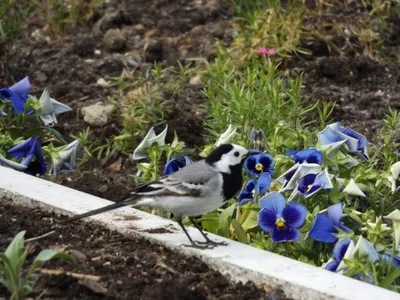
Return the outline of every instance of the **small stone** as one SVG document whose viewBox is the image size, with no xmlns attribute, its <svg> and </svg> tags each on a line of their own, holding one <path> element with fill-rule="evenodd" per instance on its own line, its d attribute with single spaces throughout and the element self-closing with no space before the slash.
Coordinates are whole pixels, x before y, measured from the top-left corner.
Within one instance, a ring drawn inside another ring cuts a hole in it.
<svg viewBox="0 0 400 300">
<path fill-rule="evenodd" d="M 108 87 L 109 85 L 109 83 L 103 78 L 99 78 L 96 83 L 96 85 L 103 87 Z"/>
<path fill-rule="evenodd" d="M 103 43 L 105 47 L 111 51 L 118 51 L 123 49 L 126 45 L 126 39 L 125 37 L 119 29 L 109 29 L 105 34 L 103 39 Z"/>
<path fill-rule="evenodd" d="M 202 85 L 202 79 L 201 75 L 196 75 L 191 78 L 190 79 L 189 84 L 191 85 L 198 86 Z"/>
<path fill-rule="evenodd" d="M 81 262 L 87 261 L 88 258 L 87 257 L 83 252 L 73 249 L 72 249 L 69 251 L 71 256 L 72 256 L 76 259 Z"/>
<path fill-rule="evenodd" d="M 100 102 L 97 103 L 92 105 L 90 105 L 83 108 L 82 109 L 82 113 L 84 117 L 84 121 L 89 124 L 92 125 L 97 126 L 101 126 L 105 125 L 108 121 L 111 114 L 115 111 L 116 107 L 114 104 L 104 105 Z"/>
<path fill-rule="evenodd" d="M 143 24 L 137 24 L 133 26 L 133 28 L 137 33 L 138 34 L 143 34 L 145 30 L 145 28 Z"/>
<path fill-rule="evenodd" d="M 101 50 L 97 49 L 95 49 L 94 54 L 97 55 L 101 55 Z"/>
<path fill-rule="evenodd" d="M 375 94 L 375 96 L 380 98 L 384 96 L 384 93 L 380 90 L 378 90 Z"/>
<path fill-rule="evenodd" d="M 101 193 L 103 193 L 107 191 L 108 190 L 108 186 L 107 185 L 103 185 L 97 190 Z"/>
<path fill-rule="evenodd" d="M 43 72 L 39 71 L 35 73 L 35 77 L 38 82 L 42 83 L 46 81 L 47 81 L 47 77 Z"/>
<path fill-rule="evenodd" d="M 148 41 L 146 46 L 145 49 L 145 61 L 148 62 L 152 63 L 155 61 L 159 62 L 163 60 L 163 45 L 161 41 L 159 40 L 153 39 Z"/>
</svg>

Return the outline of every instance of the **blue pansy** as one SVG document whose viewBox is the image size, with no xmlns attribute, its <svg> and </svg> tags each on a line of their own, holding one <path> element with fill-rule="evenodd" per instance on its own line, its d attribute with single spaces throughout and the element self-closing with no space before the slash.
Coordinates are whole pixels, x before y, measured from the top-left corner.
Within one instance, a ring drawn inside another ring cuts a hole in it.
<svg viewBox="0 0 400 300">
<path fill-rule="evenodd" d="M 278 178 L 276 180 L 281 186 L 280 192 L 296 189 L 301 179 L 308 174 L 317 174 L 321 172 L 321 167 L 319 164 L 297 163 Z"/>
<path fill-rule="evenodd" d="M 261 153 L 263 154 L 259 154 L 253 155 L 247 158 L 245 162 L 245 167 L 248 172 L 251 176 L 256 176 L 264 172 L 267 172 L 272 173 L 274 168 L 275 164 L 274 158 L 270 154 L 266 153 Z"/>
<path fill-rule="evenodd" d="M 246 182 L 244 187 L 240 193 L 238 197 L 238 201 L 239 205 L 242 205 L 251 201 L 254 201 L 255 197 L 255 191 L 257 180 L 253 178 L 251 178 Z"/>
<path fill-rule="evenodd" d="M 192 160 L 186 155 L 181 155 L 179 156 L 171 159 L 165 166 L 164 172 L 164 176 L 175 172 L 179 170 L 188 165 L 192 164 Z"/>
<path fill-rule="evenodd" d="M 242 205 L 251 201 L 256 201 L 259 195 L 263 195 L 268 192 L 272 180 L 271 178 L 271 174 L 267 172 L 262 172 L 258 178 L 259 179 L 256 179 L 252 178 L 247 181 L 244 187 L 240 193 L 238 199 L 239 205 Z"/>
<path fill-rule="evenodd" d="M 323 156 L 322 152 L 319 151 L 314 148 L 308 148 L 310 149 L 299 150 L 301 151 L 295 150 L 290 150 L 284 154 L 286 155 L 284 156 L 294 156 L 293 160 L 294 159 L 295 163 L 304 163 L 302 162 L 310 163 L 321 164 L 322 162 Z"/>
<path fill-rule="evenodd" d="M 329 262 L 325 265 L 325 269 L 335 272 L 343 259 L 347 250 L 350 245 L 351 244 L 355 245 L 354 244 L 351 239 L 347 238 L 343 238 L 345 239 L 340 239 L 335 245 L 333 251 L 333 256 L 334 260 Z"/>
<path fill-rule="evenodd" d="M 351 230 L 347 227 L 340 221 L 343 211 L 342 205 L 343 204 L 339 203 L 328 207 L 327 212 L 328 210 L 328 217 L 324 214 L 317 214 L 315 218 L 309 233 L 309 236 L 315 240 L 322 242 L 328 243 L 332 243 L 336 242 L 338 238 L 332 234 L 338 234 L 338 228 L 345 232 L 351 232 Z"/>
<path fill-rule="evenodd" d="M 277 192 L 272 192 L 265 196 L 259 201 L 261 210 L 258 215 L 258 224 L 264 231 L 272 233 L 272 242 L 282 242 L 297 241 L 300 237 L 300 231 L 298 228 L 304 224 L 307 213 L 306 207 L 296 202 L 291 202 L 287 204 L 284 196 Z"/>
<path fill-rule="evenodd" d="M 20 164 L 27 167 L 27 168 L 23 170 L 26 173 L 36 176 L 37 174 L 41 175 L 45 174 L 46 170 L 47 170 L 44 156 L 42 150 L 39 137 L 32 137 L 15 146 L 7 152 L 14 158 L 24 158 Z"/>
<path fill-rule="evenodd" d="M 396 253 L 393 258 L 392 266 L 396 269 L 400 267 L 400 255 L 396 255 Z M 390 253 L 386 253 L 382 255 L 382 258 L 388 262 L 389 263 L 390 263 L 392 256 L 392 254 Z"/>
<path fill-rule="evenodd" d="M 23 113 L 24 111 L 24 106 L 27 100 L 30 96 L 28 93 L 31 87 L 30 80 L 29 82 L 29 77 L 26 77 L 9 88 L 1 88 L 0 91 L 0 98 L 3 99 L 7 99 L 11 101 L 12 103 L 13 111 L 16 113 Z M 26 113 L 29 114 L 33 112 L 32 110 L 31 110 Z"/>
<path fill-rule="evenodd" d="M 329 175 L 326 169 L 324 171 L 318 174 L 308 174 L 304 176 L 304 177 L 300 179 L 299 184 L 297 188 L 297 191 L 302 194 L 305 199 L 309 198 L 322 189 L 330 190 L 334 187 L 333 186 L 330 180 Z"/>
<path fill-rule="evenodd" d="M 325 147 L 332 147 L 332 149 L 339 148 L 342 144 L 346 144 L 351 154 L 356 155 L 361 158 L 365 160 L 369 159 L 367 151 L 367 144 L 368 142 L 366 137 L 348 127 L 341 127 L 339 122 L 328 125 L 323 131 L 318 134 L 318 138 L 321 145 Z"/>
</svg>

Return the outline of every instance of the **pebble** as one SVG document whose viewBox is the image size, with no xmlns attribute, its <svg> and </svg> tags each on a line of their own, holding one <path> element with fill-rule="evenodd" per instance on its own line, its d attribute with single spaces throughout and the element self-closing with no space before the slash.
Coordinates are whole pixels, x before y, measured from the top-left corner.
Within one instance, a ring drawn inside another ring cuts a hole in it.
<svg viewBox="0 0 400 300">
<path fill-rule="evenodd" d="M 84 121 L 89 124 L 95 126 L 100 126 L 105 125 L 108 121 L 111 115 L 115 110 L 116 106 L 112 104 L 106 105 L 105 105 L 100 102 L 98 102 L 98 103 L 84 107 L 81 110 L 84 117 Z"/>
<path fill-rule="evenodd" d="M 111 51 L 118 51 L 123 49 L 126 45 L 126 39 L 124 35 L 122 33 L 120 29 L 109 29 L 105 34 L 103 38 L 103 43 L 106 48 Z"/>
<path fill-rule="evenodd" d="M 192 78 L 190 78 L 189 83 L 190 85 L 199 86 L 197 85 L 202 85 L 202 79 L 201 75 L 197 75 L 193 76 Z"/>
<path fill-rule="evenodd" d="M 109 83 L 103 78 L 99 78 L 96 83 L 96 85 L 103 87 L 109 87 Z"/>
</svg>

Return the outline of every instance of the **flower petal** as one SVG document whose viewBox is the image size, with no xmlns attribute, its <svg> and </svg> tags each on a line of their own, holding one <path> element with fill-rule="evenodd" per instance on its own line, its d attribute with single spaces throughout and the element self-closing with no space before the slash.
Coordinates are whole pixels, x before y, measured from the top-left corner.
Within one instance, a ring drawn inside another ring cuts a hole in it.
<svg viewBox="0 0 400 300">
<path fill-rule="evenodd" d="M 275 167 L 275 162 L 273 156 L 267 153 L 264 153 L 260 155 L 258 160 L 263 166 L 263 172 L 268 172 L 272 173 L 273 171 L 274 165 Z"/>
<path fill-rule="evenodd" d="M 340 222 L 341 217 L 343 213 L 342 203 L 338 203 L 338 204 L 332 205 L 327 208 L 329 218 L 330 218 L 335 226 L 338 226 Z"/>
<path fill-rule="evenodd" d="M 286 201 L 285 197 L 281 194 L 277 192 L 271 192 L 259 200 L 259 204 L 261 209 L 267 209 L 271 211 L 277 216 L 281 216 L 282 213 L 286 205 Z"/>
<path fill-rule="evenodd" d="M 364 193 L 355 182 L 352 178 L 349 182 L 343 191 L 345 193 L 349 195 L 352 195 L 362 197 L 366 197 L 366 195 Z"/>
<path fill-rule="evenodd" d="M 327 169 L 326 169 L 320 173 L 316 176 L 314 184 L 321 185 L 324 189 L 328 189 L 329 190 L 333 188 L 332 182 L 331 182 L 329 174 Z"/>
<path fill-rule="evenodd" d="M 396 269 L 400 267 L 400 255 L 394 255 L 393 262 L 392 266 Z M 388 262 L 389 263 L 390 263 L 392 255 L 391 253 L 386 253 L 382 255 L 382 258 Z"/>
<path fill-rule="evenodd" d="M 390 167 L 390 171 L 392 175 L 392 177 L 396 180 L 398 180 L 400 175 L 400 161 L 395 163 Z"/>
<path fill-rule="evenodd" d="M 276 223 L 277 216 L 273 210 L 267 209 L 262 209 L 258 214 L 258 224 L 261 229 L 267 232 L 272 232 L 276 227 L 275 223 Z"/>
<path fill-rule="evenodd" d="M 340 239 L 335 245 L 333 251 L 333 256 L 338 262 L 342 261 L 347 250 L 349 246 L 352 242 L 352 240 L 348 238 L 343 238 L 345 239 Z"/>
<path fill-rule="evenodd" d="M 318 139 L 321 145 L 328 145 L 343 141 L 344 139 L 340 136 L 338 135 L 334 125 L 333 127 L 329 125 L 327 127 L 319 133 L 318 134 Z"/>
<path fill-rule="evenodd" d="M 276 243 L 277 242 L 284 242 L 297 241 L 300 237 L 300 231 L 296 228 L 290 227 L 286 227 L 282 229 L 275 228 L 273 231 L 272 236 L 272 241 Z"/>
<path fill-rule="evenodd" d="M 310 163 L 320 164 L 322 163 L 322 159 L 323 157 L 322 152 L 319 151 L 314 148 L 309 148 L 311 149 L 305 149 L 297 152 L 294 156 L 294 161 L 297 163 L 301 163 L 305 162 Z"/>
<path fill-rule="evenodd" d="M 245 161 L 244 166 L 245 164 L 245 169 L 246 169 L 250 176 L 254 176 L 259 174 L 258 173 L 255 168 L 257 163 L 257 157 L 260 155 L 252 155 L 254 156 L 249 156 Z"/>
<path fill-rule="evenodd" d="M 27 167 L 27 166 L 21 163 L 18 163 L 7 159 L 0 154 L 0 166 L 11 168 L 18 171 L 24 171 Z"/>
<path fill-rule="evenodd" d="M 310 185 L 313 185 L 317 175 L 315 174 L 307 174 L 307 175 L 300 179 L 297 189 L 303 194 L 307 193 Z"/>
<path fill-rule="evenodd" d="M 309 236 L 315 240 L 322 242 L 328 243 L 332 243 L 336 241 L 337 239 L 336 237 L 331 234 L 333 233 L 337 233 L 337 231 L 334 226 L 333 222 L 329 218 L 329 217 L 323 214 L 317 214 L 315 218 L 309 233 Z"/>
<path fill-rule="evenodd" d="M 306 218 L 307 212 L 307 208 L 303 205 L 299 203 L 295 202 L 290 202 L 287 206 L 283 211 L 282 213 L 282 217 L 285 221 L 286 226 L 289 227 L 293 227 L 297 228 L 302 226 L 304 223 Z"/>
<path fill-rule="evenodd" d="M 324 267 L 325 269 L 330 271 L 335 272 L 338 266 L 339 266 L 339 262 L 335 261 L 331 261 L 327 263 L 326 263 Z"/>
<path fill-rule="evenodd" d="M 32 148 L 34 145 L 34 139 L 35 138 L 31 137 L 10 149 L 9 151 L 8 149 L 8 154 L 15 158 L 21 158 L 25 157 Z"/>
<path fill-rule="evenodd" d="M 245 191 L 243 191 L 239 194 L 238 198 L 238 202 L 239 206 L 243 205 L 249 202 L 254 200 L 253 193 Z"/>
<path fill-rule="evenodd" d="M 315 164 L 301 163 L 297 168 L 295 172 L 288 182 L 287 183 L 280 191 L 281 192 L 282 192 L 295 189 L 297 187 L 300 180 L 302 178 L 308 174 L 316 174 L 321 172 L 321 167 L 319 164 Z"/>
<path fill-rule="evenodd" d="M 31 84 L 28 76 L 26 76 L 26 77 L 19 81 L 9 88 L 13 93 L 22 96 L 26 96 L 29 91 L 31 88 Z"/>
<path fill-rule="evenodd" d="M 260 194 L 264 194 L 268 192 L 271 182 L 272 181 L 271 174 L 267 172 L 264 172 L 259 175 L 255 188 L 255 190 L 257 195 L 256 196 L 260 193 Z"/>
</svg>

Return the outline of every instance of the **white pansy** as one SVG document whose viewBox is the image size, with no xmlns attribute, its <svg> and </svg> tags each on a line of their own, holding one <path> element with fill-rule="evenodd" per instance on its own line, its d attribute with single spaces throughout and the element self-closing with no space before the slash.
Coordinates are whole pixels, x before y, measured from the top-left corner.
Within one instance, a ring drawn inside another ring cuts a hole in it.
<svg viewBox="0 0 400 300">
<path fill-rule="evenodd" d="M 47 88 L 45 88 L 39 100 L 40 108 L 39 116 L 45 125 L 46 126 L 53 126 L 58 123 L 57 122 L 56 115 L 73 110 L 68 106 L 61 103 L 52 98 L 50 98 L 49 93 Z"/>
<path fill-rule="evenodd" d="M 362 197 L 366 197 L 366 196 L 362 190 L 360 188 L 355 182 L 352 178 L 349 182 L 343 191 L 345 193 L 349 195 L 357 196 Z"/>
<path fill-rule="evenodd" d="M 282 185 L 282 189 L 278 192 L 283 193 L 281 192 L 292 190 L 296 188 L 299 182 L 299 180 L 308 174 L 317 174 L 321 172 L 321 167 L 319 164 L 309 163 L 311 164 L 305 163 L 297 163 L 291 168 L 286 172 L 279 177 L 276 181 L 280 183 Z M 295 173 L 289 179 L 286 177 L 289 177 L 291 173 Z"/>
<path fill-rule="evenodd" d="M 390 169 L 391 176 L 388 176 L 388 180 L 391 182 L 392 186 L 392 193 L 394 193 L 396 191 L 397 187 L 396 182 L 399 178 L 400 174 L 400 162 L 397 162 L 393 164 Z"/>
<path fill-rule="evenodd" d="M 56 177 L 57 173 L 60 172 L 71 172 L 75 170 L 76 157 L 76 153 L 79 145 L 79 142 L 80 141 L 76 140 L 71 143 L 65 146 L 59 148 L 59 151 L 53 155 L 52 154 L 51 160 L 52 158 L 52 166 L 50 172 L 53 176 L 54 177 Z"/>
<path fill-rule="evenodd" d="M 150 148 L 153 143 L 157 143 L 158 146 L 162 146 L 165 145 L 165 140 L 168 129 L 168 124 L 163 131 L 158 135 L 155 134 L 154 127 L 151 128 L 145 137 L 139 145 L 134 151 L 132 156 L 133 160 L 138 160 L 143 159 L 147 157 L 147 153 L 143 152 L 142 149 Z"/>
<path fill-rule="evenodd" d="M 388 219 L 392 220 L 393 224 L 393 225 L 395 240 L 396 245 L 400 245 L 400 210 L 398 209 L 396 209 L 384 218 Z"/>
<path fill-rule="evenodd" d="M 222 134 L 221 135 L 217 141 L 216 140 L 215 146 L 220 146 L 221 144 L 225 144 L 229 143 L 236 134 L 236 130 L 238 129 L 234 128 L 231 124 L 229 124 L 228 129 Z"/>
</svg>

